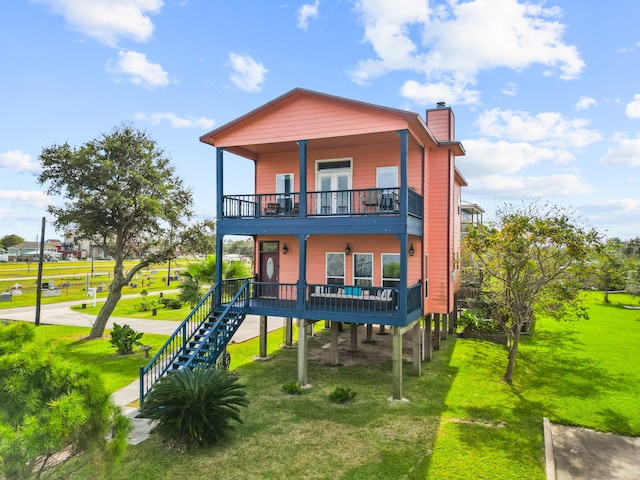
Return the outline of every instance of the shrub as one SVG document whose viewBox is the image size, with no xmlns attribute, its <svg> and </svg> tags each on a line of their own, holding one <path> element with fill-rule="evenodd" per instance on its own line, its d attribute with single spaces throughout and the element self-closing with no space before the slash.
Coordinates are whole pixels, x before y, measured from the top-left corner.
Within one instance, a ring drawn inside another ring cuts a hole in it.
<svg viewBox="0 0 640 480">
<path fill-rule="evenodd" d="M 244 386 L 237 383 L 238 377 L 213 366 L 205 366 L 173 372 L 162 378 L 146 398 L 140 410 L 143 416 L 158 421 L 154 429 L 162 438 L 191 443 L 201 446 L 212 444 L 224 439 L 232 427 L 231 421 L 242 423 L 240 416 L 240 407 L 246 407 L 248 403 Z"/>
<path fill-rule="evenodd" d="M 159 303 L 165 306 L 165 308 L 171 309 L 175 309 L 176 310 L 182 308 L 183 303 L 180 300 L 176 298 L 168 297 L 163 297 L 158 300 Z"/>
<path fill-rule="evenodd" d="M 1 328 L 0 329 L 0 355 L 5 354 L 12 353 L 20 349 L 22 344 L 31 341 L 35 338 L 35 327 L 29 323 L 18 321 L 11 322 Z"/>
<path fill-rule="evenodd" d="M 329 396 L 329 400 L 335 403 L 339 403 L 343 404 L 351 401 L 356 397 L 356 392 L 351 391 L 349 388 L 337 387 Z"/>
<path fill-rule="evenodd" d="M 134 330 L 128 325 L 121 326 L 114 322 L 110 342 L 117 350 L 117 354 L 132 354 L 134 346 L 139 346 L 143 344 L 138 340 L 145 334 L 143 333 L 139 333 Z"/>
<path fill-rule="evenodd" d="M 466 310 L 460 315 L 458 323 L 465 328 L 465 330 L 483 333 L 503 333 L 504 331 L 499 322 L 491 319 L 482 319 L 480 318 L 470 310 Z"/>
<path fill-rule="evenodd" d="M 292 395 L 297 395 L 301 394 L 302 390 L 301 386 L 296 382 L 292 382 L 282 386 L 282 390 L 286 393 Z"/>
<path fill-rule="evenodd" d="M 18 350 L 0 356 L 0 396 L 2 403 L 0 418 L 0 478 L 16 479 L 31 478 L 72 478 L 72 468 L 80 469 L 83 465 L 79 462 L 58 463 L 58 453 L 63 452 L 71 459 L 75 458 L 93 465 L 99 470 L 113 464 L 124 451 L 130 426 L 130 422 L 113 403 L 100 378 L 96 373 L 83 366 L 64 360 L 56 354 L 54 345 L 48 342 L 20 339 Z M 19 328 L 0 326 L 1 337 L 6 338 L 6 328 Z"/>
</svg>

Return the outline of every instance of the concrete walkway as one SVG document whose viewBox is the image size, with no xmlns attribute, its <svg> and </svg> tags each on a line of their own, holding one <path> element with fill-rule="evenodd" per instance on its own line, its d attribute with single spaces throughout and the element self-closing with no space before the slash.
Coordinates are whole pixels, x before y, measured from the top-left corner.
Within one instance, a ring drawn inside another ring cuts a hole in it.
<svg viewBox="0 0 640 480">
<path fill-rule="evenodd" d="M 85 327 L 91 327 L 95 321 L 96 316 L 83 313 L 76 310 L 71 310 L 71 306 L 78 305 L 83 303 L 92 304 L 94 299 L 45 305 L 41 306 L 40 325 L 63 325 Z M 132 421 L 133 429 L 129 436 L 129 444 L 136 444 L 148 438 L 150 430 L 152 426 L 149 420 L 135 417 L 139 414 L 138 408 L 129 405 L 139 400 L 139 381 L 135 380 L 131 384 L 112 394 L 115 403 L 123 408 L 124 414 Z M 133 318 L 111 317 L 107 324 L 106 328 L 111 329 L 114 322 L 120 324 L 127 324 L 136 331 L 152 334 L 172 335 L 181 322 L 176 321 L 137 319 Z M 232 338 L 232 342 L 239 343 L 260 336 L 260 317 L 255 315 L 248 315 Z M 35 322 L 35 307 L 20 307 L 16 308 L 0 309 L 0 319 Z M 267 330 L 272 331 L 283 327 L 285 319 L 281 317 L 269 317 L 267 323 Z M 140 295 L 123 295 L 123 298 L 134 298 Z M 178 291 L 164 291 L 167 295 Z M 149 293 L 149 296 L 158 295 L 159 292 Z M 97 299 L 98 303 L 106 301 L 104 299 Z"/>
<path fill-rule="evenodd" d="M 544 425 L 546 468 L 547 480 L 635 480 L 640 479 L 640 437 L 629 437 L 608 433 L 603 433 L 588 429 L 552 424 L 545 417 Z"/>
</svg>

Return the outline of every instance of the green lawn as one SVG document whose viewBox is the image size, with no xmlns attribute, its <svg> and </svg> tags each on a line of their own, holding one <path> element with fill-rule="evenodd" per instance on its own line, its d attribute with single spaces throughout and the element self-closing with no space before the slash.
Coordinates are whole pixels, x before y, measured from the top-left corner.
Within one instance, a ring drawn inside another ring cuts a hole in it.
<svg viewBox="0 0 640 480">
<path fill-rule="evenodd" d="M 159 298 L 157 295 L 147 295 L 146 301 L 153 304 L 157 310 L 154 316 L 152 310 L 140 311 L 139 307 L 143 301 L 142 297 L 126 299 L 121 299 L 118 303 L 112 314 L 113 317 L 122 317 L 161 320 L 181 321 L 185 319 L 192 310 L 190 306 L 186 304 L 180 309 L 170 309 L 165 307 L 157 302 Z M 102 304 L 97 304 L 94 308 L 91 302 L 87 302 L 87 306 L 83 309 L 80 305 L 72 307 L 73 310 L 92 315 L 97 315 L 102 307 Z M 177 295 L 167 295 L 167 298 L 171 297 L 176 299 Z"/>
<path fill-rule="evenodd" d="M 113 271 L 114 261 L 95 261 L 93 275 L 91 275 L 91 261 L 83 260 L 76 262 L 67 262 L 43 263 L 43 282 L 53 281 L 55 286 L 59 287 L 59 296 L 47 296 L 50 292 L 44 289 L 41 299 L 43 305 L 67 301 L 87 300 L 89 303 L 93 298 L 87 298 L 87 288 L 102 287 L 103 291 L 97 294 L 97 298 L 106 298 Z M 17 283 L 22 286 L 21 295 L 12 297 L 12 302 L 0 302 L 0 309 L 28 306 L 35 306 L 36 300 L 38 265 L 33 264 L 9 262 L 0 264 L 0 293 L 8 290 L 12 286 Z M 178 288 L 178 281 L 173 281 L 170 286 L 166 286 L 167 264 L 153 266 L 140 271 L 133 283 L 136 287 L 128 286 L 124 287 L 122 291 L 123 295 L 135 293 L 139 293 L 144 289 L 150 292 Z M 184 269 L 188 264 L 186 260 L 171 263 L 172 276 L 176 269 Z M 136 262 L 129 261 L 125 263 L 125 268 L 133 266 Z M 68 283 L 68 287 L 62 286 Z"/>
<path fill-rule="evenodd" d="M 329 479 L 544 479 L 542 416 L 548 416 L 551 421 L 640 436 L 640 369 L 636 368 L 640 345 L 640 310 L 627 310 L 617 304 L 603 305 L 601 295 L 590 294 L 590 320 L 575 322 L 539 321 L 534 336 L 523 338 L 512 387 L 501 381 L 506 365 L 506 350 L 502 346 L 477 340 L 450 337 L 434 355 L 434 361 L 424 364 L 422 377 L 413 377 L 410 363 L 404 364 L 404 394 L 409 403 L 387 403 L 391 388 L 391 365 L 350 367 L 332 367 L 311 362 L 308 376 L 313 386 L 298 397 L 283 394 L 281 387 L 297 378 L 297 350 L 276 350 L 270 362 L 237 362 L 233 367 L 248 390 L 250 405 L 242 414 L 244 421 L 234 431 L 228 442 L 215 448 L 179 453 L 153 439 L 128 448 L 125 458 L 110 478 L 167 479 L 188 474 L 189 478 L 262 479 L 306 478 Z M 352 405 L 334 405 L 326 399 L 337 386 L 347 387 L 358 393 Z M 247 359 L 258 352 L 257 339 L 242 345 Z M 638 305 L 637 298 L 612 294 L 611 301 Z M 310 341 L 314 349 L 327 341 L 322 331 Z M 273 332 L 270 349 L 276 349 L 283 333 Z"/>
</svg>

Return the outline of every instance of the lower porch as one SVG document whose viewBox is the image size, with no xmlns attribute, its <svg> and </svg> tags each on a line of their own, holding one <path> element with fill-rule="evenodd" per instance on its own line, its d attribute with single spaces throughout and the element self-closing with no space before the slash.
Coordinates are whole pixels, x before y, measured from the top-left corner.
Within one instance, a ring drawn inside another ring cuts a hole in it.
<svg viewBox="0 0 640 480">
<path fill-rule="evenodd" d="M 440 350 L 440 341 L 447 340 L 449 334 L 454 332 L 452 315 L 426 315 L 404 327 L 387 327 L 383 325 L 353 323 L 347 324 L 335 321 L 316 321 L 304 319 L 297 319 L 298 333 L 297 337 L 298 359 L 298 384 L 302 386 L 313 384 L 308 374 L 310 361 L 329 366 L 337 366 L 357 364 L 375 364 L 391 362 L 393 371 L 392 394 L 388 400 L 403 400 L 402 388 L 403 364 L 411 361 L 413 375 L 421 376 L 423 362 L 431 360 L 434 351 Z M 262 316 L 260 322 L 260 358 L 267 359 L 267 347 L 268 317 Z M 294 318 L 285 318 L 285 349 L 294 347 L 293 325 Z M 275 319 L 280 323 L 282 319 Z"/>
<path fill-rule="evenodd" d="M 421 281 L 407 288 L 405 295 L 400 295 L 399 288 L 389 287 L 325 284 L 307 284 L 300 289 L 298 283 L 293 284 L 250 281 L 245 309 L 246 313 L 256 315 L 301 318 L 313 321 L 329 319 L 345 323 L 363 323 L 403 327 L 422 317 L 422 286 Z M 225 299 L 230 300 L 246 279 L 233 279 L 224 282 L 221 304 L 225 305 Z M 407 300 L 403 306 L 400 301 L 401 296 Z"/>
</svg>

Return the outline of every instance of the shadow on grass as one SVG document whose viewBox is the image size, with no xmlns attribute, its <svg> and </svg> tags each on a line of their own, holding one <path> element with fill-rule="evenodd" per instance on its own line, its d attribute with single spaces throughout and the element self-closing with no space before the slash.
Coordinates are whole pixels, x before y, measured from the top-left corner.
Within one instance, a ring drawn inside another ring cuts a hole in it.
<svg viewBox="0 0 640 480">
<path fill-rule="evenodd" d="M 300 395 L 286 395 L 281 387 L 297 378 L 297 350 L 282 350 L 274 354 L 270 362 L 248 364 L 236 370 L 248 389 L 251 402 L 243 423 L 236 431 L 231 449 L 241 448 L 246 458 L 260 457 L 260 468 L 252 472 L 258 477 L 265 478 L 277 468 L 279 473 L 272 478 L 307 478 L 312 464 L 315 478 L 336 478 L 351 479 L 426 478 L 431 454 L 437 435 L 442 413 L 446 408 L 446 398 L 458 370 L 449 365 L 456 338 L 441 342 L 441 349 L 434 353 L 432 362 L 422 364 L 422 376 L 413 375 L 413 364 L 405 359 L 403 363 L 403 395 L 409 402 L 389 402 L 393 385 L 391 360 L 370 365 L 329 366 L 322 360 L 309 360 L 308 374 L 311 387 Z M 336 387 L 347 387 L 358 394 L 352 402 L 344 405 L 334 404 L 327 399 Z M 310 350 L 319 349 L 329 338 L 324 332 L 310 339 Z M 229 471 L 229 478 L 243 478 L 234 461 Z M 266 437 L 275 448 L 266 453 L 258 448 Z M 300 447 L 304 447 L 304 455 L 295 454 Z"/>
<path fill-rule="evenodd" d="M 535 334 L 536 349 L 522 349 L 518 353 L 519 357 L 518 361 L 526 370 L 525 374 L 519 376 L 518 383 L 522 391 L 532 389 L 545 391 L 551 403 L 554 398 L 565 397 L 572 397 L 577 399 L 594 398 L 616 390 L 620 383 L 625 381 L 624 377 L 612 375 L 611 371 L 600 366 L 588 357 L 588 353 L 576 336 L 575 332 L 551 332 L 546 331 Z"/>
</svg>

